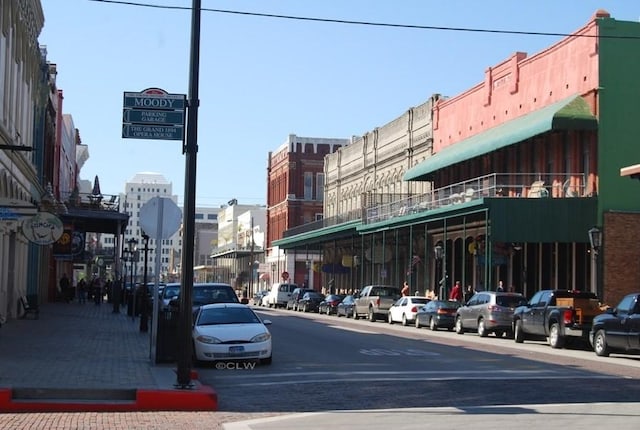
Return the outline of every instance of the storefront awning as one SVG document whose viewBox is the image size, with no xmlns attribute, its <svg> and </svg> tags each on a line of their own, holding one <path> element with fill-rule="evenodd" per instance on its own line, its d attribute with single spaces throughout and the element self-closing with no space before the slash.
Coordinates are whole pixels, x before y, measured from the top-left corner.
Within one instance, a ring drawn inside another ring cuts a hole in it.
<svg viewBox="0 0 640 430">
<path fill-rule="evenodd" d="M 277 246 L 283 249 L 292 249 L 298 247 L 324 243 L 330 240 L 345 237 L 349 237 L 356 234 L 356 227 L 360 225 L 361 221 L 362 220 L 358 219 L 335 225 L 326 227 L 273 241 L 272 245 Z"/>
<path fill-rule="evenodd" d="M 430 174 L 451 165 L 483 155 L 499 149 L 525 140 L 537 135 L 554 130 L 597 130 L 597 119 L 592 113 L 586 101 L 580 96 L 574 95 L 541 109 L 522 116 L 445 148 L 406 172 L 403 179 L 407 181 L 423 181 L 429 179 Z"/>
</svg>

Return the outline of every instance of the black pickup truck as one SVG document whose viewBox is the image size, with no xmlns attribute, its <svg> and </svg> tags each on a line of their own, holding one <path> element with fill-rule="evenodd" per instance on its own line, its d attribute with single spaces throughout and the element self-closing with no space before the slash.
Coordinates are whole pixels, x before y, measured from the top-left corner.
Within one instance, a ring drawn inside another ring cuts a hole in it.
<svg viewBox="0 0 640 430">
<path fill-rule="evenodd" d="M 515 309 L 513 316 L 513 330 L 515 342 L 522 343 L 527 338 L 548 338 L 549 344 L 552 348 L 563 348 L 568 338 L 578 338 L 587 341 L 594 316 L 601 313 L 597 296 L 590 292 L 567 290 L 543 290 L 537 292 L 528 303 Z"/>
</svg>

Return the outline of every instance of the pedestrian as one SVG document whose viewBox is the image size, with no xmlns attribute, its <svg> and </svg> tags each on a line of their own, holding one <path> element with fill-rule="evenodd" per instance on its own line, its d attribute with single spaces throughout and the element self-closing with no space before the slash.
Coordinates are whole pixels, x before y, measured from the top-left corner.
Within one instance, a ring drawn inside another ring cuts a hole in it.
<svg viewBox="0 0 640 430">
<path fill-rule="evenodd" d="M 496 291 L 501 292 L 503 292 L 504 291 L 503 282 L 501 279 L 498 283 L 498 285 Z"/>
<path fill-rule="evenodd" d="M 102 296 L 103 292 L 102 291 L 102 287 L 101 282 L 99 277 L 95 277 L 92 281 L 92 288 L 94 300 L 94 305 L 99 306 L 102 302 L 103 297 Z"/>
<path fill-rule="evenodd" d="M 455 301 L 461 302 L 463 299 L 462 287 L 461 286 L 460 281 L 456 281 L 454 286 L 451 292 L 449 299 Z"/>
<path fill-rule="evenodd" d="M 63 273 L 63 274 L 59 281 L 60 293 L 62 297 L 62 299 L 68 303 L 71 301 L 70 292 L 70 281 L 66 273 Z"/>
<path fill-rule="evenodd" d="M 87 295 L 87 286 L 86 282 L 84 278 L 81 278 L 77 285 L 78 295 L 78 300 L 79 304 L 84 304 L 86 303 Z"/>
<path fill-rule="evenodd" d="M 464 297 L 464 301 L 465 303 L 468 302 L 475 293 L 474 289 L 473 289 L 472 285 L 468 285 L 465 292 Z"/>
<path fill-rule="evenodd" d="M 410 294 L 410 288 L 407 281 L 405 281 L 403 285 L 403 287 L 401 291 L 402 296 L 409 296 Z"/>
</svg>

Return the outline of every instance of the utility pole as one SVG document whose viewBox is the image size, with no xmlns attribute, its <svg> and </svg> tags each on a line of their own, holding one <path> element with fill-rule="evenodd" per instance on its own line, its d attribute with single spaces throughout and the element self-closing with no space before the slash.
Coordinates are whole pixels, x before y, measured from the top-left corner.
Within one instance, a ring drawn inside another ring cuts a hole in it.
<svg viewBox="0 0 640 430">
<path fill-rule="evenodd" d="M 191 334 L 192 326 L 192 304 L 195 214 L 197 154 L 198 149 L 197 142 L 199 95 L 199 64 L 200 30 L 201 0 L 193 0 L 192 7 L 191 56 L 190 64 L 186 143 L 183 149 L 185 156 L 185 176 L 184 233 L 181 274 L 180 313 L 178 332 L 179 353 L 177 363 L 177 388 L 190 389 L 195 385 L 191 382 L 191 366 L 192 344 Z"/>
</svg>

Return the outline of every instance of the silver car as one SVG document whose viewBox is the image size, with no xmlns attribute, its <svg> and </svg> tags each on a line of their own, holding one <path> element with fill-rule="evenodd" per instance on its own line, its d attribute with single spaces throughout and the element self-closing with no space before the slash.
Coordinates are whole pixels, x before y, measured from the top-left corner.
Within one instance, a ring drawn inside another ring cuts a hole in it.
<svg viewBox="0 0 640 430">
<path fill-rule="evenodd" d="M 487 291 L 485 292 L 479 292 L 472 296 L 467 303 L 462 305 L 456 312 L 455 329 L 456 333 L 462 334 L 466 331 L 477 331 L 478 335 L 485 338 L 489 333 L 493 333 L 498 337 L 502 337 L 506 332 L 509 337 L 512 336 L 512 320 L 514 309 L 527 301 L 522 294 L 506 292 Z"/>
</svg>

